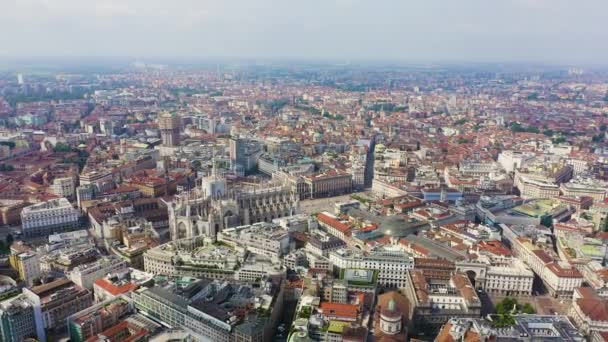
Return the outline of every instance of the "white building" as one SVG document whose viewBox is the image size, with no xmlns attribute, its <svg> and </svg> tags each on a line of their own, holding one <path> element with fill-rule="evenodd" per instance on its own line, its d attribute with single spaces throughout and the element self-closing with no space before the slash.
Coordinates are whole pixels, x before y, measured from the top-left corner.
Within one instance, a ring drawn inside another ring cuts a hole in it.
<svg viewBox="0 0 608 342">
<path fill-rule="evenodd" d="M 218 241 L 222 241 L 234 245 L 238 245 L 246 248 L 254 253 L 277 258 L 289 252 L 290 245 L 289 233 L 282 227 L 272 223 L 261 222 L 251 225 L 242 226 L 231 228 L 227 228 L 217 234 Z"/>
<path fill-rule="evenodd" d="M 381 246 L 364 253 L 360 250 L 348 249 L 344 248 L 331 252 L 329 255 L 330 262 L 338 269 L 367 269 L 379 271 L 378 278 L 378 284 L 382 286 L 402 288 L 406 286 L 407 278 L 406 271 L 414 268 L 414 258 L 408 253 L 396 246 Z"/>
<path fill-rule="evenodd" d="M 400 188 L 395 184 L 391 184 L 390 182 L 381 180 L 374 178 L 372 182 L 372 192 L 379 196 L 384 196 L 389 198 L 394 197 L 404 196 L 408 194 L 407 191 Z"/>
<path fill-rule="evenodd" d="M 80 265 L 75 268 L 69 273 L 68 278 L 81 287 L 91 290 L 93 289 L 94 282 L 98 279 L 103 277 L 110 273 L 123 272 L 128 270 L 127 262 L 116 257 L 104 257 L 91 263 Z"/>
<path fill-rule="evenodd" d="M 59 198 L 36 204 L 23 208 L 21 213 L 22 229 L 24 236 L 29 237 L 36 236 L 49 235 L 53 233 L 71 230 L 78 228 L 79 224 L 79 213 L 66 198 Z"/>
<path fill-rule="evenodd" d="M 515 260 L 510 266 L 489 266 L 486 272 L 485 285 L 484 290 L 489 293 L 508 296 L 519 295 L 532 295 L 533 282 L 534 278 L 534 273 L 519 260 Z"/>
<path fill-rule="evenodd" d="M 508 150 L 500 153 L 497 160 L 500 165 L 508 172 L 514 172 L 518 168 L 522 167 L 526 162 L 533 159 L 533 155 L 527 153 L 515 151 Z"/>
</svg>

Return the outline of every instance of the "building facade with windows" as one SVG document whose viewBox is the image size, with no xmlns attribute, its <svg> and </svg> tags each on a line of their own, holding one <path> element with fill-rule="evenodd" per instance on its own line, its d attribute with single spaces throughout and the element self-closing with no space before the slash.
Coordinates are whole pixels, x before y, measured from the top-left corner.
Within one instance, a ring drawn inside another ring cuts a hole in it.
<svg viewBox="0 0 608 342">
<path fill-rule="evenodd" d="M 49 235 L 53 233 L 69 231 L 78 229 L 80 224 L 80 218 L 79 213 L 66 198 L 59 198 L 31 205 L 24 208 L 21 213 L 22 229 L 24 236 L 31 237 Z"/>
</svg>

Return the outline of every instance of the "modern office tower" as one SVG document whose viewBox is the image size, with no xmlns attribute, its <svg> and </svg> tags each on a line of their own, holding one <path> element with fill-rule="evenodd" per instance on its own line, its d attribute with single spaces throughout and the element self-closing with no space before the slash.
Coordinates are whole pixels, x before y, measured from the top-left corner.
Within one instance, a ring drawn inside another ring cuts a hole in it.
<svg viewBox="0 0 608 342">
<path fill-rule="evenodd" d="M 179 146 L 180 142 L 180 119 L 177 115 L 169 113 L 164 113 L 159 116 L 158 124 L 161 134 L 162 143 L 164 146 L 171 147 Z"/>
<path fill-rule="evenodd" d="M 230 140 L 230 148 L 229 150 L 231 169 L 240 175 L 244 175 L 255 168 L 258 164 L 258 160 L 263 151 L 260 143 L 253 140 L 239 138 L 235 139 L 234 138 Z"/>
</svg>

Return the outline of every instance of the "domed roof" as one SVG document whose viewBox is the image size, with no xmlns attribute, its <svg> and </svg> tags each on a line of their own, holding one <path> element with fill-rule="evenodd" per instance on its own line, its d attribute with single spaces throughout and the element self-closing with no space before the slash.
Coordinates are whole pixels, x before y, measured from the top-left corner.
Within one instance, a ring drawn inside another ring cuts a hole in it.
<svg viewBox="0 0 608 342">
<path fill-rule="evenodd" d="M 392 298 L 388 303 L 386 307 L 383 308 L 381 312 L 381 316 L 388 319 L 393 319 L 402 317 L 402 312 L 400 312 L 397 308 L 396 301 Z"/>
</svg>

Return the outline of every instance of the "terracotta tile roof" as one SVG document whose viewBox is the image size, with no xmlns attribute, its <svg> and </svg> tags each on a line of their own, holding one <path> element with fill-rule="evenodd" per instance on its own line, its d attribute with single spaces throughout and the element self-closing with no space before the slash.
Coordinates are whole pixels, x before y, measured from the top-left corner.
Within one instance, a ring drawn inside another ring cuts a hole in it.
<svg viewBox="0 0 608 342">
<path fill-rule="evenodd" d="M 344 233 L 346 233 L 350 230 L 349 226 L 341 222 L 335 218 L 323 213 L 319 213 L 317 216 L 318 220 L 325 224 L 334 228 Z"/>
<path fill-rule="evenodd" d="M 435 340 L 437 342 L 455 342 L 455 340 L 450 333 L 452 326 L 452 324 L 448 322 L 443 326 Z"/>
<path fill-rule="evenodd" d="M 478 302 L 479 299 L 467 275 L 461 273 L 453 274 L 452 280 L 456 288 L 458 288 L 461 294 L 469 303 L 474 302 Z"/>
<path fill-rule="evenodd" d="M 582 278 L 582 274 L 577 269 L 573 267 L 571 268 L 564 268 L 559 265 L 560 264 L 555 263 L 551 263 L 546 265 L 547 269 L 549 270 L 558 276 L 564 278 Z"/>
<path fill-rule="evenodd" d="M 534 250 L 533 253 L 546 264 L 551 263 L 554 261 L 553 257 L 552 257 L 543 250 L 539 250 Z"/>
<path fill-rule="evenodd" d="M 321 302 L 320 309 L 325 316 L 338 316 L 340 317 L 356 319 L 358 315 L 359 307 L 356 305 L 338 303 L 326 302 Z"/>
<path fill-rule="evenodd" d="M 481 241 L 478 246 L 478 248 L 496 255 L 508 256 L 511 256 L 512 254 L 511 250 L 510 250 L 504 245 L 501 242 L 497 241 Z"/>
<path fill-rule="evenodd" d="M 580 298 L 576 300 L 576 304 L 587 317 L 593 321 L 597 321 L 608 322 L 608 301 L 596 298 Z"/>
<path fill-rule="evenodd" d="M 599 335 L 603 340 L 604 341 L 608 341 L 608 333 L 607 331 L 603 331 L 601 332 L 597 332 Z"/>
<path fill-rule="evenodd" d="M 103 278 L 95 280 L 95 285 L 100 287 L 114 296 L 120 295 L 120 294 L 132 292 L 138 288 L 138 285 L 130 282 L 125 283 L 120 285 L 116 285 Z"/>
<path fill-rule="evenodd" d="M 582 298 L 597 298 L 597 295 L 594 289 L 589 287 L 580 287 L 574 290 L 580 294 Z"/>
</svg>

